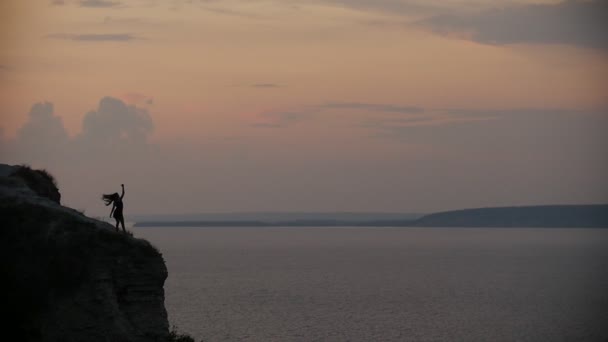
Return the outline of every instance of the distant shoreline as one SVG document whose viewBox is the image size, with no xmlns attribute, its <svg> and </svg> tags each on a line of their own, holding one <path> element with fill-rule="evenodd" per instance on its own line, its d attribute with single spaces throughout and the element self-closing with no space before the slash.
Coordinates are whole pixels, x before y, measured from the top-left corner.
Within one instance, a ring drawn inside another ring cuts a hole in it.
<svg viewBox="0 0 608 342">
<path fill-rule="evenodd" d="M 319 221 L 315 220 L 289 221 L 243 221 L 233 220 L 231 221 L 144 221 L 135 223 L 134 227 L 164 227 L 168 226 L 177 227 L 348 227 L 352 226 L 367 227 L 385 227 L 389 226 L 398 227 L 404 227 L 411 226 L 412 221 L 404 221 L 400 222 L 388 221 L 360 222 L 340 221 Z"/>
<path fill-rule="evenodd" d="M 479 227 L 496 228 L 503 227 L 558 228 L 608 228 L 608 204 L 598 204 L 596 205 L 554 205 L 532 206 L 479 208 L 440 212 L 426 215 L 416 219 L 405 219 L 349 220 L 325 218 L 321 219 L 273 220 L 158 220 L 139 221 L 135 223 L 134 227 L 278 227 Z"/>
</svg>

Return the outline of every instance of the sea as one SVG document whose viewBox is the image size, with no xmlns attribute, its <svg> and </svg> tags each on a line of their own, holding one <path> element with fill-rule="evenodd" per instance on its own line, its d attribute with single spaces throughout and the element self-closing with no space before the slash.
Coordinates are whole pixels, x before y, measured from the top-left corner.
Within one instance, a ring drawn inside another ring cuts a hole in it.
<svg viewBox="0 0 608 342">
<path fill-rule="evenodd" d="M 133 234 L 148 240 L 160 250 L 167 264 L 169 275 L 165 284 L 165 303 L 171 325 L 181 332 L 207 342 L 220 341 L 591 341 L 608 342 L 608 229 L 494 228 L 273 227 L 269 228 L 232 228 L 136 227 Z"/>
</svg>

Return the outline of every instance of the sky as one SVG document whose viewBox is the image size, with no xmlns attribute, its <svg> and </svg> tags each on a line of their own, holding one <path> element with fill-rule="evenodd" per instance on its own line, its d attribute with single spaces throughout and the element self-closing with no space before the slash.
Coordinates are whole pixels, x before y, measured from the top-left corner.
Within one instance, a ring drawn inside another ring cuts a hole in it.
<svg viewBox="0 0 608 342">
<path fill-rule="evenodd" d="M 3 0 L 0 4 L 0 162 L 45 168 L 57 177 L 63 203 L 93 215 L 107 214 L 99 195 L 126 189 L 124 214 L 166 214 L 220 212 L 281 212 L 324 211 L 421 213 L 470 207 L 608 202 L 608 134 L 608 1 L 492 0 Z"/>
</svg>

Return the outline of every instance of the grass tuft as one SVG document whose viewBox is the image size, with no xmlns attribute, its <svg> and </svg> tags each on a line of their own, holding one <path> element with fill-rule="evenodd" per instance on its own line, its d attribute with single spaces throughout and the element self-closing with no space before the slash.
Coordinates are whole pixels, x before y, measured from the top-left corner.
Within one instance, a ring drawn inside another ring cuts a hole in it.
<svg viewBox="0 0 608 342">
<path fill-rule="evenodd" d="M 176 326 L 173 326 L 171 330 L 167 339 L 167 342 L 196 342 L 194 338 L 187 334 L 179 333 Z M 202 339 L 200 342 L 204 342 Z"/>
</svg>

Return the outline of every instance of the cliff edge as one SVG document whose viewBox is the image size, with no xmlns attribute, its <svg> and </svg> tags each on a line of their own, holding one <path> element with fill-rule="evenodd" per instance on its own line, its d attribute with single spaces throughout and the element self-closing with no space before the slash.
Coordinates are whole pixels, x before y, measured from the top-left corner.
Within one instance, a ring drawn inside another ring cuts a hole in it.
<svg viewBox="0 0 608 342">
<path fill-rule="evenodd" d="M 0 265 L 3 276 L 3 305 L 9 316 L 3 323 L 22 341 L 107 341 L 123 342 L 165 341 L 169 335 L 167 315 L 164 305 L 164 282 L 167 277 L 167 270 L 161 253 L 147 241 L 116 232 L 110 224 L 89 218 L 76 210 L 59 205 L 60 196 L 53 178 L 46 172 L 22 167 L 0 164 L 0 216 L 4 222 L 0 231 Z"/>
</svg>

